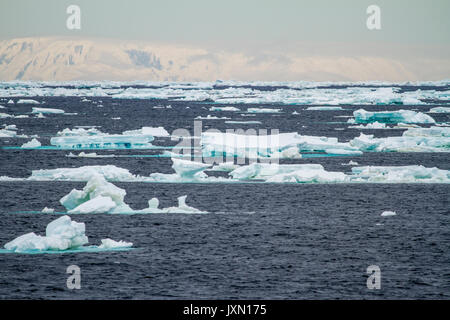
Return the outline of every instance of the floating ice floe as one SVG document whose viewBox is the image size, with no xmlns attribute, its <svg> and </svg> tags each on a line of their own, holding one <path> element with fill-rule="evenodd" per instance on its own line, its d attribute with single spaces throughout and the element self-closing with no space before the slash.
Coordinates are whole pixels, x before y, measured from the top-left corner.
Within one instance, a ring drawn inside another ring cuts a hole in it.
<svg viewBox="0 0 450 320">
<path fill-rule="evenodd" d="M 66 168 L 48 169 L 32 170 L 32 175 L 27 179 L 34 181 L 88 181 L 96 175 L 101 175 L 109 181 L 134 181 L 138 180 L 138 177 L 132 174 L 126 169 L 117 167 L 113 165 L 106 165 L 102 166 L 84 166 L 77 168 Z"/>
<path fill-rule="evenodd" d="M 247 111 L 249 113 L 278 113 L 282 112 L 282 109 L 266 108 L 248 108 Z"/>
<path fill-rule="evenodd" d="M 395 216 L 396 214 L 396 212 L 392 211 L 385 211 L 381 213 L 381 216 Z"/>
<path fill-rule="evenodd" d="M 436 168 L 429 168 L 419 165 L 411 165 L 409 166 L 369 166 L 353 167 L 352 169 L 351 182 L 378 183 L 450 183 L 450 171 Z"/>
<path fill-rule="evenodd" d="M 113 154 L 103 155 L 99 155 L 96 153 L 95 152 L 91 153 L 80 152 L 79 154 L 75 154 L 71 152 L 65 157 L 74 158 L 108 158 L 115 157 L 117 156 Z"/>
<path fill-rule="evenodd" d="M 12 138 L 16 137 L 21 138 L 28 138 L 28 136 L 26 135 L 18 135 L 17 132 L 18 129 L 16 125 L 3 125 L 3 129 L 0 129 L 0 138 Z"/>
<path fill-rule="evenodd" d="M 49 108 L 43 108 L 33 107 L 32 109 L 32 113 L 37 114 L 64 114 L 65 112 L 65 111 L 61 109 Z"/>
<path fill-rule="evenodd" d="M 311 106 L 313 107 L 309 107 L 305 110 L 312 111 L 338 111 L 345 110 L 342 107 L 338 106 L 321 106 L 323 107 Z"/>
<path fill-rule="evenodd" d="M 206 170 L 213 171 L 230 172 L 236 169 L 240 166 L 231 161 L 232 162 L 225 162 L 215 165 L 210 169 L 208 169 Z"/>
<path fill-rule="evenodd" d="M 225 121 L 225 123 L 230 124 L 261 124 L 261 122 L 259 121 Z"/>
<path fill-rule="evenodd" d="M 23 149 L 30 148 L 37 148 L 41 146 L 41 144 L 37 139 L 33 138 L 32 140 L 26 143 L 22 144 L 21 148 L 25 148 Z"/>
<path fill-rule="evenodd" d="M 372 123 L 368 123 L 365 125 L 362 124 L 357 126 L 349 126 L 349 128 L 362 129 L 390 129 L 390 127 L 386 127 L 386 125 L 385 123 L 381 123 L 377 121 L 376 121 Z"/>
<path fill-rule="evenodd" d="M 143 128 L 135 130 L 124 131 L 122 134 L 125 135 L 139 135 L 159 137 L 168 137 L 171 135 L 162 127 L 143 127 Z"/>
<path fill-rule="evenodd" d="M 360 136 L 355 138 L 350 141 L 350 145 L 362 151 L 373 152 L 450 152 L 450 127 L 438 127 L 434 126 L 429 128 L 410 128 L 403 132 L 402 136 L 394 137 L 376 138 L 372 135 L 366 135 L 361 132 Z"/>
<path fill-rule="evenodd" d="M 220 106 L 213 106 L 208 110 L 213 111 L 220 111 L 235 112 L 239 112 L 242 111 L 238 108 L 229 106 L 218 107 Z"/>
<path fill-rule="evenodd" d="M 7 104 L 14 104 L 14 102 L 11 98 L 10 100 L 8 100 Z"/>
<path fill-rule="evenodd" d="M 5 106 L 0 105 L 0 109 L 5 109 L 7 107 L 3 107 Z"/>
<path fill-rule="evenodd" d="M 450 113 L 450 107 L 434 107 L 436 108 L 431 108 L 429 111 L 429 113 Z"/>
<path fill-rule="evenodd" d="M 370 112 L 363 109 L 360 109 L 353 112 L 354 119 L 349 119 L 349 123 L 370 123 L 376 121 L 382 123 L 396 123 L 400 122 L 405 123 L 429 123 L 433 124 L 436 121 L 431 117 L 423 113 L 410 110 L 385 111 L 375 112 Z"/>
<path fill-rule="evenodd" d="M 354 166 L 359 165 L 358 162 L 351 160 L 347 163 L 341 163 L 341 165 L 350 166 Z"/>
<path fill-rule="evenodd" d="M 70 217 L 65 215 L 49 223 L 46 228 L 46 235 L 44 236 L 37 235 L 34 233 L 27 233 L 5 244 L 4 248 L 10 252 L 23 253 L 39 253 L 37 252 L 67 251 L 73 249 L 81 249 L 85 248 L 92 249 L 96 247 L 94 246 L 85 247 L 84 245 L 88 243 L 88 238 L 85 234 L 85 224 L 72 221 Z M 121 248 L 128 248 L 132 246 L 132 243 L 120 241 L 119 242 L 109 239 L 102 239 L 102 244 L 98 248 L 104 249 Z"/>
<path fill-rule="evenodd" d="M 269 135 L 248 135 L 231 133 L 209 132 L 203 132 L 201 138 L 201 142 L 202 152 L 204 157 L 215 157 L 217 156 L 251 158 L 282 158 L 285 156 L 288 158 L 301 158 L 300 152 L 325 152 L 331 154 L 361 154 L 362 152 L 357 148 L 347 143 L 339 142 L 337 138 L 310 136 L 304 136 L 295 132 L 291 133 L 284 133 Z"/>
<path fill-rule="evenodd" d="M 55 210 L 52 208 L 45 207 L 41 212 L 44 213 L 54 213 Z"/>
<path fill-rule="evenodd" d="M 167 136 L 168 134 L 163 127 L 154 128 L 145 127 L 141 129 L 126 131 L 121 134 L 106 134 L 95 128 L 86 129 L 82 128 L 72 129 L 65 129 L 57 133 L 57 136 L 50 139 L 51 144 L 60 148 L 69 149 L 110 149 L 149 148 L 153 147 L 151 143 L 154 139 L 155 133 L 159 136 Z"/>
<path fill-rule="evenodd" d="M 39 104 L 41 103 L 37 101 L 32 99 L 20 99 L 15 103 L 20 104 Z"/>
<path fill-rule="evenodd" d="M 108 213 L 126 213 L 130 214 L 147 213 L 206 213 L 185 204 L 186 196 L 182 196 L 178 198 L 178 207 L 173 207 L 158 209 L 159 201 L 156 197 L 148 201 L 148 208 L 140 210 L 133 210 L 123 201 L 126 194 L 125 190 L 118 187 L 111 183 L 106 181 L 104 177 L 100 175 L 96 175 L 89 180 L 83 190 L 74 189 L 67 195 L 60 199 L 60 203 L 67 209 L 69 214 Z"/>
<path fill-rule="evenodd" d="M 205 120 L 218 120 L 229 119 L 231 118 L 225 117 L 220 117 L 209 115 L 205 116 L 207 117 L 199 116 L 198 116 L 194 119 Z"/>
<path fill-rule="evenodd" d="M 346 175 L 340 172 L 331 172 L 325 171 L 322 165 L 318 164 L 287 164 L 281 165 L 277 164 L 257 163 L 253 163 L 253 164 L 242 166 L 229 173 L 234 179 L 243 180 L 263 180 L 267 182 L 274 182 L 281 183 L 285 182 L 308 183 L 318 183 L 341 182 L 345 181 Z"/>
</svg>

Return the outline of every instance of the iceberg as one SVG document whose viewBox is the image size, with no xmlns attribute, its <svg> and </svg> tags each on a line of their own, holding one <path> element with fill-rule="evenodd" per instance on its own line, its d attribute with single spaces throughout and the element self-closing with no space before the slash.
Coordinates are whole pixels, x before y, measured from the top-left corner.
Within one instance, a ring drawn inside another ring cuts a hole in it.
<svg viewBox="0 0 450 320">
<path fill-rule="evenodd" d="M 91 128 L 87 129 L 83 128 L 79 128 L 71 129 L 67 128 L 58 132 L 56 137 L 51 138 L 50 143 L 60 148 L 69 149 L 112 149 L 149 148 L 154 147 L 151 143 L 154 139 L 154 137 L 170 137 L 169 133 L 162 127 L 144 127 L 140 129 L 125 131 L 120 134 L 110 134 L 104 133 L 95 128 Z"/>
<path fill-rule="evenodd" d="M 45 207 L 41 212 L 44 213 L 54 213 L 55 210 L 52 208 Z"/>
<path fill-rule="evenodd" d="M 10 252 L 21 253 L 35 253 L 68 252 L 86 252 L 91 251 L 96 252 L 96 249 L 105 249 L 129 248 L 133 245 L 131 242 L 119 241 L 115 241 L 109 238 L 101 239 L 101 246 L 83 246 L 88 243 L 88 238 L 85 234 L 85 224 L 73 221 L 69 216 L 65 215 L 49 223 L 46 228 L 46 236 L 37 235 L 33 232 L 22 235 L 4 245 L 5 249 Z"/>
<path fill-rule="evenodd" d="M 412 165 L 408 166 L 368 166 L 352 167 L 352 171 L 351 182 L 377 183 L 450 183 L 450 171 L 436 168 L 429 168 L 419 165 Z"/>
<path fill-rule="evenodd" d="M 435 123 L 435 120 L 431 117 L 423 113 L 410 110 L 385 111 L 375 112 L 370 112 L 363 109 L 359 109 L 353 112 L 354 118 L 354 123 L 369 123 L 377 121 L 383 123 L 396 123 L 400 122 L 407 123 Z"/>
<path fill-rule="evenodd" d="M 249 113 L 280 113 L 282 111 L 281 109 L 265 108 L 248 108 L 247 111 Z"/>
<path fill-rule="evenodd" d="M 217 106 L 213 106 L 208 110 L 213 111 L 219 111 L 236 112 L 240 112 L 241 110 L 239 108 L 228 106 L 221 107 Z"/>
<path fill-rule="evenodd" d="M 337 106 L 324 106 L 320 107 L 314 106 L 313 107 L 309 107 L 305 110 L 312 111 L 338 111 L 345 110 L 341 108 L 343 107 Z"/>
<path fill-rule="evenodd" d="M 101 239 L 101 245 L 98 247 L 102 249 L 123 248 L 127 248 L 132 247 L 133 243 L 129 242 L 121 241 L 117 241 L 107 238 L 105 239 Z"/>
<path fill-rule="evenodd" d="M 20 104 L 39 104 L 41 103 L 37 101 L 32 99 L 20 99 L 15 103 Z"/>
<path fill-rule="evenodd" d="M 368 123 L 365 125 L 362 124 L 357 126 L 349 126 L 349 128 L 362 129 L 390 129 L 390 127 L 386 127 L 386 125 L 385 123 L 381 123 L 377 121 L 376 121 L 372 123 Z"/>
<path fill-rule="evenodd" d="M 138 180 L 138 177 L 130 173 L 129 170 L 111 165 L 106 165 L 104 166 L 84 166 L 76 168 L 66 168 L 48 169 L 32 170 L 32 175 L 27 179 L 34 181 L 88 181 L 95 176 L 102 175 L 107 181 L 134 181 Z"/>
<path fill-rule="evenodd" d="M 116 149 L 145 148 L 151 148 L 152 146 L 151 142 L 155 138 L 151 135 L 120 135 L 93 135 L 71 136 L 52 137 L 50 140 L 51 144 L 60 148 L 69 149 L 81 149 L 85 148 L 90 149 L 107 149 L 111 148 Z"/>
<path fill-rule="evenodd" d="M 158 209 L 159 201 L 156 197 L 148 201 L 148 208 L 140 210 L 133 210 L 123 201 L 126 194 L 125 190 L 118 187 L 111 183 L 106 181 L 104 177 L 100 175 L 96 175 L 89 180 L 83 190 L 73 189 L 71 192 L 60 199 L 60 203 L 67 209 L 69 214 L 83 214 L 106 213 L 114 214 L 121 213 L 133 214 L 146 213 L 206 213 L 195 208 L 188 206 L 185 201 L 187 196 L 182 196 L 178 198 L 178 207 L 173 207 Z"/>
<path fill-rule="evenodd" d="M 355 138 L 350 141 L 350 145 L 362 151 L 369 152 L 450 152 L 450 127 L 436 127 L 434 126 L 429 128 L 410 128 L 403 132 L 402 136 L 396 137 L 376 138 L 372 135 L 366 135 L 361 132 L 360 136 Z"/>
<path fill-rule="evenodd" d="M 327 183 L 346 182 L 348 177 L 343 173 L 339 172 L 331 172 L 325 171 L 322 165 L 318 164 L 278 164 L 254 163 L 253 164 L 242 166 L 229 173 L 234 179 L 245 180 L 263 180 L 266 182 L 283 183 L 287 182 L 302 183 Z"/>
<path fill-rule="evenodd" d="M 32 109 L 32 113 L 37 114 L 64 114 L 65 112 L 65 111 L 61 109 L 47 108 L 41 108 L 33 107 Z"/>
<path fill-rule="evenodd" d="M 21 148 L 36 148 L 41 146 L 41 144 L 37 139 L 33 138 L 32 140 L 26 143 L 22 144 Z"/>
<path fill-rule="evenodd" d="M 337 154 L 361 154 L 362 152 L 357 148 L 347 143 L 338 142 L 337 138 L 320 137 L 312 136 L 304 136 L 294 132 L 269 135 L 247 135 L 232 133 L 208 132 L 203 132 L 201 138 L 202 153 L 204 157 L 214 157 L 218 156 L 223 157 L 259 158 L 301 158 L 300 152 L 321 152 Z"/>
<path fill-rule="evenodd" d="M 142 128 L 137 130 L 133 130 L 125 131 L 121 134 L 126 135 L 142 135 L 146 136 L 163 137 L 168 137 L 171 135 L 162 127 L 144 127 Z"/>
<path fill-rule="evenodd" d="M 85 233 L 85 224 L 72 221 L 69 216 L 65 215 L 51 222 L 47 226 L 45 236 L 40 236 L 33 233 L 28 233 L 17 238 L 5 244 L 3 248 L 16 252 L 32 251 L 63 250 L 80 247 L 88 243 L 88 239 Z"/>
<path fill-rule="evenodd" d="M 450 113 L 450 107 L 434 107 L 429 110 L 429 113 Z"/>
<path fill-rule="evenodd" d="M 381 216 L 392 216 L 396 215 L 396 212 L 392 211 L 385 211 L 381 213 Z"/>
</svg>

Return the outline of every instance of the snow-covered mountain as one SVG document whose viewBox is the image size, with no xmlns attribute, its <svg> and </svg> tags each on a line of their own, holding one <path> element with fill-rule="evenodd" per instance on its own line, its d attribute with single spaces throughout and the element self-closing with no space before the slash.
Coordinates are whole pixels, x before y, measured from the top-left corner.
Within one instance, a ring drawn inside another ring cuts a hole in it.
<svg viewBox="0 0 450 320">
<path fill-rule="evenodd" d="M 343 56 L 297 55 L 293 52 L 285 53 L 263 52 L 253 53 L 216 51 L 199 47 L 150 43 L 134 41 L 48 37 L 46 38 L 24 38 L 0 41 L 0 80 L 124 80 L 183 81 L 212 81 L 217 79 L 252 80 L 278 80 L 282 81 L 317 80 L 345 81 L 386 80 L 394 81 L 415 80 L 427 80 L 412 67 L 398 60 L 373 56 L 361 56 L 355 57 Z"/>
</svg>

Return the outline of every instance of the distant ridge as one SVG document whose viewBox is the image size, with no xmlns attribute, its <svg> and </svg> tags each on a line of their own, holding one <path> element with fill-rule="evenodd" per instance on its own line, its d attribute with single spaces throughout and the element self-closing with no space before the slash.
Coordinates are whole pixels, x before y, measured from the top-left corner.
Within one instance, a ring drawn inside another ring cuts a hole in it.
<svg viewBox="0 0 450 320">
<path fill-rule="evenodd" d="M 0 80 L 42 80 L 46 81 L 91 80 L 119 80 L 126 81 L 139 80 L 162 81 L 212 81 L 218 79 L 281 81 L 313 80 L 318 81 L 356 81 L 379 80 L 395 81 L 436 80 L 423 78 L 419 73 L 412 71 L 413 67 L 397 60 L 373 56 L 348 57 L 340 56 L 311 56 L 275 53 L 269 51 L 251 55 L 241 52 L 214 51 L 200 47 L 151 43 L 134 41 L 110 40 L 106 39 L 46 37 L 47 38 L 23 38 L 0 41 Z"/>
</svg>

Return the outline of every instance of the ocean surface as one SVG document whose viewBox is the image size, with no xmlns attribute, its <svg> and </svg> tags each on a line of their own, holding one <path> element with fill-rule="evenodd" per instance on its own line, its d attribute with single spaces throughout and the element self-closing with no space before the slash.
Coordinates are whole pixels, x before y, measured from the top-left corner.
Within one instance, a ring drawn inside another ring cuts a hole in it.
<svg viewBox="0 0 450 320">
<path fill-rule="evenodd" d="M 160 214 L 73 214 L 72 220 L 85 223 L 89 244 L 100 244 L 100 239 L 109 238 L 133 242 L 133 249 L 126 251 L 37 254 L 0 253 L 0 299 L 450 299 L 450 183 L 337 183 L 170 183 L 112 182 L 126 191 L 125 202 L 135 209 L 145 208 L 149 198 L 158 197 L 161 207 L 175 206 L 178 196 L 187 195 L 188 205 L 209 213 L 203 214 L 168 213 Z M 194 118 L 209 115 L 227 119 L 202 120 L 202 128 L 224 130 L 232 128 L 277 129 L 281 132 L 298 132 L 305 135 L 335 137 L 344 142 L 359 136 L 361 132 L 379 137 L 401 136 L 405 129 L 352 129 L 347 121 L 357 109 L 376 111 L 412 110 L 428 114 L 441 126 L 450 123 L 450 113 L 426 113 L 433 107 L 448 106 L 449 83 L 396 85 L 394 100 L 377 100 L 358 92 L 352 103 L 333 103 L 344 110 L 307 111 L 307 107 L 320 105 L 321 90 L 327 90 L 339 100 L 345 95 L 339 91 L 354 88 L 391 90 L 392 85 L 346 84 L 317 88 L 312 102 L 283 103 L 281 90 L 294 91 L 311 90 L 281 85 L 250 85 L 180 86 L 174 98 L 166 85 L 124 84 L 103 88 L 92 84 L 24 85 L 2 83 L 0 87 L 0 112 L 13 116 L 0 118 L 0 125 L 17 125 L 17 133 L 28 137 L 0 138 L 0 176 L 25 179 L 16 181 L 0 180 L 0 246 L 25 233 L 44 234 L 47 225 L 66 211 L 58 200 L 75 188 L 82 189 L 87 182 L 65 181 L 26 181 L 33 170 L 78 167 L 90 165 L 112 165 L 127 169 L 133 174 L 147 176 L 152 173 L 173 173 L 171 158 L 161 154 L 178 143 L 170 138 L 156 137 L 152 144 L 162 149 L 80 150 L 61 150 L 50 145 L 50 138 L 63 129 L 81 126 L 95 126 L 104 133 L 116 134 L 145 127 L 163 127 L 170 133 L 182 127 L 193 132 Z M 328 171 L 351 172 L 350 159 L 362 166 L 402 166 L 413 165 L 450 170 L 449 152 L 365 152 L 361 155 L 329 155 L 321 153 L 300 159 L 281 159 L 280 163 L 320 163 Z M 81 290 L 71 290 L 66 287 L 67 269 L 72 264 L 81 268 Z M 380 266 L 381 273 L 381 289 L 368 289 L 366 268 L 372 265 Z M 219 93 L 236 89 L 240 95 L 236 102 L 229 93 L 225 103 L 207 96 L 212 89 Z M 43 119 L 31 113 L 31 107 L 64 109 L 65 114 L 45 114 Z M 101 158 L 67 157 L 70 152 L 77 154 L 81 151 L 114 156 Z M 42 145 L 38 148 L 26 149 L 19 147 L 35 135 Z M 279 113 L 246 113 L 247 108 L 281 108 Z M 242 112 L 210 111 L 211 106 L 238 107 Z M 255 96 L 264 97 L 255 102 L 245 93 L 238 90 L 258 90 Z M 257 121 L 261 124 L 227 124 L 228 120 L 239 121 Z M 407 102 L 412 98 L 401 96 L 413 92 L 420 103 Z M 16 103 L 20 99 L 33 99 L 41 104 Z M 44 207 L 55 208 L 55 214 L 40 213 Z M 386 217 L 381 216 L 382 211 L 395 211 L 398 215 Z M 180 98 L 180 91 L 186 91 L 189 98 Z M 145 95 L 138 96 L 139 89 L 147 90 Z M 223 176 L 227 173 L 217 172 L 211 175 Z M 198 91 L 193 99 L 192 89 Z M 11 98 L 16 104 L 7 104 Z"/>
</svg>

